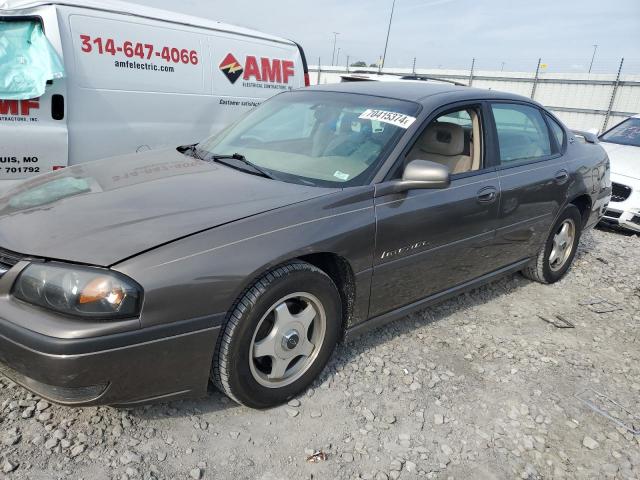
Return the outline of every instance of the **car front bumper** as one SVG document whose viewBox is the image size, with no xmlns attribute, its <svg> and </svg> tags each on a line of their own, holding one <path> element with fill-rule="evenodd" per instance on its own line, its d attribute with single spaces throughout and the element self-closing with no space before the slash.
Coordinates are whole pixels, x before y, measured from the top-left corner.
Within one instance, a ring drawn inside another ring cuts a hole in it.
<svg viewBox="0 0 640 480">
<path fill-rule="evenodd" d="M 211 326 L 215 318 L 117 334 L 104 337 L 67 340 L 49 337 L 23 328 L 0 317 L 0 373 L 42 397 L 59 404 L 79 406 L 94 405 L 126 405 L 204 395 L 207 391 L 211 362 L 221 326 Z"/>
<path fill-rule="evenodd" d="M 612 206 L 605 213 L 605 215 L 602 220 L 602 223 L 611 226 L 618 227 L 635 232 L 640 233 L 640 210 L 636 211 L 621 211 Z"/>
<path fill-rule="evenodd" d="M 608 207 L 602 220 L 603 223 L 612 226 L 620 227 L 631 231 L 640 233 L 640 180 L 612 173 L 611 177 L 613 182 L 619 185 L 619 190 L 623 190 L 623 195 L 617 197 L 614 195 L 611 202 Z"/>
<path fill-rule="evenodd" d="M 138 318 L 110 322 L 66 317 L 19 301 L 11 295 L 12 284 L 29 262 L 22 260 L 5 273 L 0 273 L 0 373 L 44 398 L 60 404 L 79 406 L 92 405 L 125 405 L 200 396 L 207 392 L 213 355 L 225 313 L 147 326 Z"/>
</svg>

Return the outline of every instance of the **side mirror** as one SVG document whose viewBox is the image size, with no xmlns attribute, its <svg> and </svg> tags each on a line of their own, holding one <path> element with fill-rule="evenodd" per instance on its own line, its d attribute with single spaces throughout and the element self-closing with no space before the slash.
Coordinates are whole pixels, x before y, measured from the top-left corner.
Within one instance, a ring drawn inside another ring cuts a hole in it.
<svg viewBox="0 0 640 480">
<path fill-rule="evenodd" d="M 406 167 L 402 179 L 399 183 L 400 192 L 415 189 L 443 189 L 449 187 L 451 182 L 450 178 L 451 174 L 448 168 L 441 164 L 424 160 L 413 160 Z"/>
<path fill-rule="evenodd" d="M 376 191 L 376 196 L 378 197 L 390 194 L 395 194 L 416 189 L 444 189 L 449 187 L 451 183 L 451 173 L 447 167 L 441 164 L 424 160 L 412 160 L 406 167 L 402 179 L 381 185 Z"/>
<path fill-rule="evenodd" d="M 599 129 L 595 127 L 589 129 L 585 131 L 591 134 L 597 136 L 599 135 Z"/>
</svg>

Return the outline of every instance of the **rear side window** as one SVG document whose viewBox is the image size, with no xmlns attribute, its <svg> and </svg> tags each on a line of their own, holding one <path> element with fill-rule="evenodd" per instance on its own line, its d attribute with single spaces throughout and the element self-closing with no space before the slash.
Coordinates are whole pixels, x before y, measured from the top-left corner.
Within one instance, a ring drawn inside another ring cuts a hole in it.
<svg viewBox="0 0 640 480">
<path fill-rule="evenodd" d="M 546 115 L 553 134 L 557 142 L 558 148 L 562 151 L 563 147 L 564 148 L 566 136 L 563 128 L 559 124 L 559 123 L 550 116 Z"/>
<path fill-rule="evenodd" d="M 552 151 L 549 130 L 539 110 L 533 107 L 517 104 L 501 104 L 492 104 L 492 109 L 497 131 L 501 164 L 506 165 L 537 160 L 551 155 Z"/>
</svg>

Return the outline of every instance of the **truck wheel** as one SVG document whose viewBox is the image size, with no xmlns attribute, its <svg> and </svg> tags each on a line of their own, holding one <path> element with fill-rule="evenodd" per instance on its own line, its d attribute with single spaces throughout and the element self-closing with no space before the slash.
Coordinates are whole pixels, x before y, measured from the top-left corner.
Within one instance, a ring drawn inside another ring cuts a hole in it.
<svg viewBox="0 0 640 480">
<path fill-rule="evenodd" d="M 532 280 L 547 284 L 555 283 L 564 277 L 573 262 L 579 242 L 582 229 L 582 217 L 578 208 L 573 205 L 569 205 L 554 225 L 545 244 L 537 256 L 522 272 L 524 276 Z"/>
<path fill-rule="evenodd" d="M 235 304 L 220 335 L 213 363 L 212 380 L 219 389 L 233 400 L 248 407 L 261 409 L 273 407 L 286 402 L 306 389 L 323 370 L 337 343 L 342 322 L 342 307 L 339 293 L 332 279 L 319 269 L 305 262 L 297 261 L 277 267 L 264 275 L 252 284 Z"/>
</svg>

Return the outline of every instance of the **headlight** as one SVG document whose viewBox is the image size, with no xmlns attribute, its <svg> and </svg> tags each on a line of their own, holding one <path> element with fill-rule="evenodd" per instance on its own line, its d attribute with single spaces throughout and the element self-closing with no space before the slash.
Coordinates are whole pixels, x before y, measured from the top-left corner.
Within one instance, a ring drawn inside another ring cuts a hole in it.
<svg viewBox="0 0 640 480">
<path fill-rule="evenodd" d="M 64 314 L 83 317 L 107 319 L 136 317 L 139 313 L 143 289 L 132 280 L 115 272 L 96 268 L 65 266 L 58 264 L 37 264 L 33 263 L 23 270 L 14 285 L 12 292 L 14 297 L 28 303 Z"/>
</svg>

